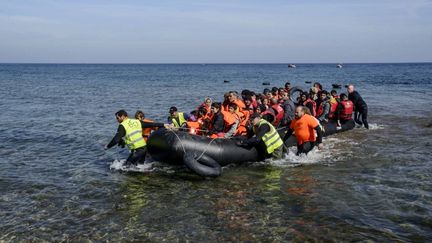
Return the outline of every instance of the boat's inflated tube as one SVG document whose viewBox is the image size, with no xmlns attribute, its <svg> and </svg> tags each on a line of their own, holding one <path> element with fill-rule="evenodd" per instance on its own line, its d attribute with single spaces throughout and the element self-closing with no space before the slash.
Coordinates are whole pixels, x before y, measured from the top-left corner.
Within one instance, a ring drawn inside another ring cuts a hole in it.
<svg viewBox="0 0 432 243">
<path fill-rule="evenodd" d="M 221 167 L 229 164 L 236 163 L 253 162 L 261 160 L 263 156 L 260 156 L 256 147 L 245 148 L 236 145 L 236 140 L 242 138 L 234 138 L 230 139 L 220 138 L 213 139 L 203 136 L 192 135 L 184 131 L 175 131 L 164 129 L 159 129 L 152 133 L 147 141 L 148 151 L 152 158 L 158 161 L 174 164 L 183 164 L 199 175 L 204 176 L 219 176 L 221 173 Z M 355 126 L 354 121 L 351 120 L 342 125 L 339 130 L 334 122 L 327 123 L 323 125 L 324 131 L 324 136 L 352 129 Z M 288 147 L 296 145 L 296 139 L 292 135 L 284 144 Z M 286 129 L 278 129 L 282 139 Z"/>
</svg>

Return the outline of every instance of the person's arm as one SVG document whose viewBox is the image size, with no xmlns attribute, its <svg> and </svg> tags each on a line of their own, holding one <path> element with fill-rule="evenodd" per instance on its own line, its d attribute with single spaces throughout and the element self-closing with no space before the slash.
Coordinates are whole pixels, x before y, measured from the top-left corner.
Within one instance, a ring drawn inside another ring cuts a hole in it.
<svg viewBox="0 0 432 243">
<path fill-rule="evenodd" d="M 226 138 L 232 137 L 235 133 L 238 127 L 239 121 L 240 120 L 236 120 L 236 122 L 231 126 L 230 130 L 227 131 L 224 136 Z"/>
<path fill-rule="evenodd" d="M 292 130 L 294 129 L 289 128 L 286 133 L 283 139 L 284 142 L 288 140 L 292 135 L 294 131 Z"/>
<path fill-rule="evenodd" d="M 260 142 L 262 138 L 266 133 L 270 131 L 270 126 L 266 124 L 262 124 L 258 129 L 256 136 L 250 138 L 244 141 L 243 144 L 250 146 L 252 146 L 256 145 Z"/>
<path fill-rule="evenodd" d="M 141 125 L 143 129 L 145 128 L 160 127 L 164 127 L 164 124 L 163 123 L 159 123 L 151 122 L 140 121 L 141 123 Z"/>
<path fill-rule="evenodd" d="M 126 132 L 123 126 L 121 125 L 119 125 L 117 131 L 117 132 L 113 138 L 112 138 L 111 142 L 107 145 L 106 146 L 107 149 L 112 147 L 120 142 L 121 142 L 122 138 L 126 135 Z"/>
<path fill-rule="evenodd" d="M 340 126 L 340 115 L 344 107 L 342 104 L 342 103 L 339 102 L 337 106 L 335 114 L 337 122 L 337 125 Z"/>
<path fill-rule="evenodd" d="M 325 101 L 324 108 L 323 107 L 323 112 L 317 119 L 321 122 L 327 119 L 328 117 L 328 116 L 330 109 L 330 105 L 328 101 Z"/>
<path fill-rule="evenodd" d="M 313 129 L 315 129 L 317 133 L 316 144 L 318 145 L 322 143 L 322 139 L 323 135 L 322 130 L 320 126 L 320 125 L 317 126 Z"/>
</svg>

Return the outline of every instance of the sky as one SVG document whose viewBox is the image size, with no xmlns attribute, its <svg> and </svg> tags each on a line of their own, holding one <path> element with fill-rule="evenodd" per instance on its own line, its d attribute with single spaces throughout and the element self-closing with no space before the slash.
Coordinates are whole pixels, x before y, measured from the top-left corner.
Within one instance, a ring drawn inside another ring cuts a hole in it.
<svg viewBox="0 0 432 243">
<path fill-rule="evenodd" d="M 328 0 L 324 1 L 312 0 L 268 0 L 264 1 L 250 0 L 160 0 L 154 1 L 136 0 L 0 0 L 0 63 L 7 63 L 341 63 L 364 62 L 432 62 L 432 0 Z"/>
</svg>

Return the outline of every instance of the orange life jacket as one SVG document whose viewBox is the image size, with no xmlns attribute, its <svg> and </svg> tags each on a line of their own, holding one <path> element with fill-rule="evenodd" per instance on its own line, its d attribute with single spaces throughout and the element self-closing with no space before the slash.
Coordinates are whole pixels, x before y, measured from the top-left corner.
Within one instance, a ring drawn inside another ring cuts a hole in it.
<svg viewBox="0 0 432 243">
<path fill-rule="evenodd" d="M 150 128 L 143 128 L 142 130 L 142 134 L 145 141 L 147 142 L 147 140 L 151 133 L 152 132 L 158 129 L 157 127 L 152 127 Z M 149 119 L 145 119 L 142 121 L 152 123 L 155 121 Z"/>
<path fill-rule="evenodd" d="M 225 123 L 225 132 L 227 132 L 231 127 L 238 119 L 238 117 L 234 114 L 231 113 L 227 111 L 221 111 L 221 112 L 223 115 Z"/>
<path fill-rule="evenodd" d="M 242 111 L 244 112 L 236 112 L 236 116 L 237 116 L 239 120 L 239 124 L 235 133 L 234 136 L 246 135 L 247 134 L 247 130 L 246 126 L 250 115 L 248 111 L 246 110 Z"/>
</svg>

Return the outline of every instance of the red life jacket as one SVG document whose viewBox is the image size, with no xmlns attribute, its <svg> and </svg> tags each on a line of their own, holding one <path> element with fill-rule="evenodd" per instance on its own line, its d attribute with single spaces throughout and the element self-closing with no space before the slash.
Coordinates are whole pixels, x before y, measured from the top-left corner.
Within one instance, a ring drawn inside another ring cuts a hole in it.
<svg viewBox="0 0 432 243">
<path fill-rule="evenodd" d="M 352 119 L 352 115 L 354 107 L 353 102 L 349 100 L 344 100 L 346 101 L 341 101 L 343 108 L 340 114 L 340 119 L 343 120 L 350 120 Z"/>
<path fill-rule="evenodd" d="M 305 101 L 304 100 L 303 106 L 307 106 L 308 103 L 312 102 L 313 110 L 311 110 L 312 116 L 316 116 L 316 102 L 309 98 Z"/>
<path fill-rule="evenodd" d="M 334 119 L 335 117 L 336 109 L 337 111 L 338 102 L 333 102 L 335 103 L 330 102 L 330 111 L 328 117 L 330 119 Z"/>
<path fill-rule="evenodd" d="M 268 114 L 272 116 L 273 117 L 273 121 L 270 122 L 272 123 L 277 119 L 275 118 L 276 116 L 272 108 L 269 108 L 265 110 L 265 111 L 261 113 L 261 117 L 265 118 L 263 117 Z"/>
<path fill-rule="evenodd" d="M 316 116 L 314 117 L 318 117 L 322 115 L 323 113 L 324 106 L 322 101 L 318 107 L 317 111 L 316 112 Z"/>
<path fill-rule="evenodd" d="M 277 127 L 282 119 L 283 119 L 284 115 L 284 111 L 282 107 L 278 104 L 273 105 L 272 107 L 277 113 L 277 114 L 273 123 L 272 124 Z"/>
</svg>

